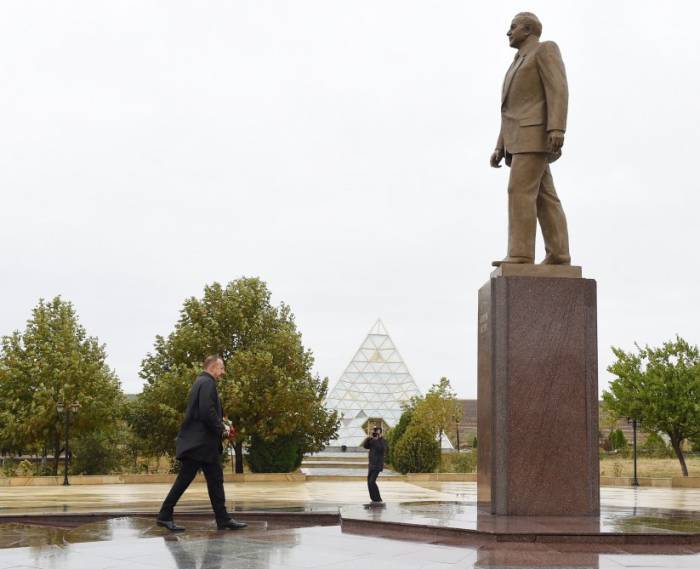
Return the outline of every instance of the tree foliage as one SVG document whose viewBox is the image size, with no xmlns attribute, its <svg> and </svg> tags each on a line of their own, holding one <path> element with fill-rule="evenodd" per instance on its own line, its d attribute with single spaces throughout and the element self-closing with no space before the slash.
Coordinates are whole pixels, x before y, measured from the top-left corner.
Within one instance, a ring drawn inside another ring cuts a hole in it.
<svg viewBox="0 0 700 569">
<path fill-rule="evenodd" d="M 667 458 L 673 456 L 673 451 L 660 435 L 655 432 L 648 433 L 648 435 L 644 443 L 641 448 L 648 456 L 656 458 Z"/>
<path fill-rule="evenodd" d="M 683 476 L 689 476 L 682 450 L 683 439 L 700 436 L 700 356 L 697 346 L 692 346 L 677 335 L 675 341 L 666 342 L 659 348 L 637 346 L 637 353 L 628 353 L 618 348 L 612 348 L 617 360 L 607 369 L 617 377 L 610 385 L 610 391 L 604 392 L 603 399 L 609 411 L 619 417 L 629 417 L 640 420 L 644 430 L 662 432 L 668 435 L 673 449 L 680 463 Z"/>
<path fill-rule="evenodd" d="M 247 457 L 247 461 L 252 472 L 290 472 L 295 470 L 300 466 L 303 456 L 299 448 L 299 442 L 294 436 L 282 436 L 275 438 L 271 443 L 254 435 L 251 438 L 251 443 Z"/>
<path fill-rule="evenodd" d="M 223 286 L 218 283 L 206 286 L 202 298 L 190 298 L 185 301 L 175 328 L 167 338 L 156 337 L 154 349 L 142 362 L 141 376 L 146 383 L 135 407 L 132 420 L 135 430 L 143 437 L 150 436 L 153 450 L 162 449 L 173 455 L 174 439 L 185 409 L 188 391 L 206 355 L 217 354 L 223 358 L 227 371 L 219 385 L 224 412 L 232 420 L 238 431 L 236 446 L 238 471 L 242 470 L 241 447 L 255 436 L 258 444 L 266 443 L 273 444 L 279 439 L 293 439 L 300 453 L 319 451 L 336 434 L 339 423 L 337 413 L 326 410 L 323 401 L 327 392 L 328 381 L 312 374 L 313 358 L 311 351 L 304 348 L 291 311 L 287 305 L 272 306 L 266 284 L 258 278 L 241 278 Z"/>
<path fill-rule="evenodd" d="M 433 472 L 439 463 L 440 457 L 440 448 L 433 432 L 422 424 L 412 424 L 395 444 L 392 466 L 403 474 L 410 472 L 412 473 Z"/>
<path fill-rule="evenodd" d="M 456 394 L 452 388 L 448 378 L 442 377 L 439 382 L 431 387 L 425 397 L 416 399 L 414 403 L 414 410 L 412 419 L 415 423 L 423 425 L 437 435 L 441 449 L 443 435 L 456 420 L 461 418 L 461 408 L 456 399 Z"/>
<path fill-rule="evenodd" d="M 395 426 L 387 431 L 385 435 L 388 447 L 386 460 L 388 463 L 393 465 L 393 450 L 395 446 L 405 433 L 411 422 L 413 415 L 413 407 L 409 404 L 404 407 L 404 408 L 399 420 Z"/>
<path fill-rule="evenodd" d="M 0 390 L 3 396 L 0 400 L 0 449 L 17 453 L 21 452 L 50 450 L 54 457 L 54 474 L 58 471 L 59 454 L 63 451 L 64 421 L 57 411 L 57 402 L 79 403 L 81 409 L 72 417 L 70 432 L 78 439 L 101 425 L 110 423 L 118 417 L 123 398 L 118 380 L 114 372 L 107 367 L 105 348 L 95 337 L 90 337 L 79 323 L 73 304 L 57 297 L 47 303 L 42 299 L 34 309 L 24 331 L 17 331 L 3 338 L 0 356 Z"/>
<path fill-rule="evenodd" d="M 88 475 L 105 474 L 120 471 L 125 461 L 125 449 L 123 445 L 124 425 L 110 427 L 97 429 L 81 433 L 71 444 L 71 473 L 76 474 L 84 474 Z"/>
<path fill-rule="evenodd" d="M 619 429 L 614 429 L 609 433 L 608 439 L 609 445 L 611 450 L 620 451 L 626 451 L 628 448 L 628 442 L 623 431 Z"/>
</svg>

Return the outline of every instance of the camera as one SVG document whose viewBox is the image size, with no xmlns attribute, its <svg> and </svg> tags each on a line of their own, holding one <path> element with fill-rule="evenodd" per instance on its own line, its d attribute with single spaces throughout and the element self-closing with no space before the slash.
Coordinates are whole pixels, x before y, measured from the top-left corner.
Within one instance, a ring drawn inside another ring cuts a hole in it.
<svg viewBox="0 0 700 569">
<path fill-rule="evenodd" d="M 370 435 L 374 438 L 378 437 L 382 430 L 380 427 L 376 427 L 376 425 L 372 430 L 372 435 Z"/>
</svg>

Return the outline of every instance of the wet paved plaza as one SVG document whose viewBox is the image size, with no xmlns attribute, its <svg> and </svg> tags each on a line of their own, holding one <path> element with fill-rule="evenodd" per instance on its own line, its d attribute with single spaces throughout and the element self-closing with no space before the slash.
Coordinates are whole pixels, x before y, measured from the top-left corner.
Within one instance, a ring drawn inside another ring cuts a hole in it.
<svg viewBox="0 0 700 569">
<path fill-rule="evenodd" d="M 212 520 L 181 517 L 180 522 L 188 528 L 184 534 L 171 534 L 155 525 L 152 515 L 140 515 L 86 523 L 72 527 L 51 527 L 17 523 L 0 523 L 0 568 L 101 569 L 134 569 L 313 568 L 349 569 L 354 568 L 532 569 L 537 568 L 579 569 L 666 568 L 700 569 L 700 548 L 694 545 L 649 545 L 636 546 L 575 543 L 517 542 L 502 543 L 476 538 L 468 543 L 414 529 L 386 535 L 363 527 L 361 533 L 350 527 L 332 526 L 298 527 L 305 524 L 252 521 L 247 529 L 236 532 L 217 532 Z M 335 512 L 340 505 L 370 517 L 397 517 L 402 521 L 431 519 L 436 524 L 446 524 L 446 517 L 467 513 L 476 495 L 474 483 L 431 482 L 418 484 L 386 480 L 381 487 L 388 504 L 386 510 L 375 512 L 357 506 L 367 501 L 365 484 L 361 482 L 334 482 L 227 484 L 227 496 L 242 509 Z M 168 485 L 116 486 L 0 488 L 0 515 L 92 511 L 155 511 Z M 645 515 L 644 508 L 680 510 L 692 526 L 700 508 L 700 490 L 638 488 L 602 488 L 603 502 L 610 512 L 622 507 Z M 206 488 L 194 485 L 185 495 L 182 510 L 207 512 Z M 450 501 L 452 512 L 435 510 L 435 501 Z M 668 531 L 683 531 L 683 526 L 656 528 Z"/>
<path fill-rule="evenodd" d="M 0 487 L 0 516 L 12 513 L 102 511 L 157 511 L 162 500 L 170 488 L 169 484 L 107 484 L 91 486 L 46 486 Z M 356 481 L 261 482 L 229 483 L 225 485 L 227 502 L 238 509 L 293 507 L 335 508 L 345 505 L 364 503 L 368 500 L 366 482 L 361 479 Z M 640 507 L 700 511 L 700 489 L 601 487 L 601 500 L 604 505 L 631 508 Z M 389 503 L 423 500 L 430 501 L 446 501 L 455 500 L 471 502 L 476 501 L 476 482 L 408 482 L 380 478 L 379 482 L 383 499 Z M 187 490 L 178 506 L 180 510 L 206 510 L 209 506 L 206 484 L 196 482 Z"/>
<path fill-rule="evenodd" d="M 188 521 L 188 532 L 172 535 L 157 527 L 150 518 L 118 518 L 65 530 L 53 529 L 51 538 L 55 542 L 27 547 L 27 527 L 14 526 L 3 531 L 5 539 L 11 539 L 13 531 L 18 547 L 0 549 L 0 569 L 38 568 L 43 569 L 221 569 L 227 568 L 246 569 L 320 568 L 343 569 L 379 568 L 386 569 L 471 569 L 475 568 L 508 569 L 528 569 L 538 567 L 575 569 L 674 568 L 697 569 L 700 565 L 700 553 L 678 547 L 659 552 L 631 552 L 618 549 L 599 551 L 586 546 L 533 544 L 497 544 L 451 545 L 449 541 L 423 542 L 344 533 L 339 526 L 269 529 L 264 522 L 252 522 L 249 528 L 236 532 L 217 532 L 212 523 Z"/>
</svg>

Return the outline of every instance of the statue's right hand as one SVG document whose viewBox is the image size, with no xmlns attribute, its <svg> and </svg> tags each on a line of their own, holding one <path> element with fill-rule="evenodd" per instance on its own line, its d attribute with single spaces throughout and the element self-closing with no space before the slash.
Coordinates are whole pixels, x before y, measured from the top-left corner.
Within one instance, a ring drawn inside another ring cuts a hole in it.
<svg viewBox="0 0 700 569">
<path fill-rule="evenodd" d="M 492 154 L 490 158 L 490 163 L 491 167 L 495 168 L 499 168 L 501 167 L 500 163 L 504 156 L 504 153 L 502 149 L 496 149 Z"/>
</svg>

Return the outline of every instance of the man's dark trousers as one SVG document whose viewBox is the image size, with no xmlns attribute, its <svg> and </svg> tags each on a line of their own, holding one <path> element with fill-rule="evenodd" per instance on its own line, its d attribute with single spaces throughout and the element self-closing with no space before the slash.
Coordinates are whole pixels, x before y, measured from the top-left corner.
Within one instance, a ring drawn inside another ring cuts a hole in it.
<svg viewBox="0 0 700 569">
<path fill-rule="evenodd" d="M 195 477 L 199 469 L 203 471 L 207 484 L 208 493 L 217 522 L 226 523 L 229 519 L 225 504 L 225 497 L 223 483 L 223 471 L 220 462 L 202 462 L 188 458 L 182 458 L 179 473 L 169 493 L 163 503 L 158 518 L 164 520 L 172 520 L 174 508 L 178 501 Z"/>
<path fill-rule="evenodd" d="M 376 482 L 377 478 L 381 471 L 381 469 L 376 469 L 370 468 L 368 472 L 367 480 L 370 497 L 373 502 L 378 502 L 382 501 L 378 486 Z"/>
</svg>

